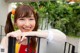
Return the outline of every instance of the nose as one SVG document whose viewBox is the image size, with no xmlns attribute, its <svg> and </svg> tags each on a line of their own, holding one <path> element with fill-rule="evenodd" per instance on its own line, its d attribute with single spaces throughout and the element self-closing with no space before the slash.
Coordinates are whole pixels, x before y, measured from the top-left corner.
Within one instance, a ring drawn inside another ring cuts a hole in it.
<svg viewBox="0 0 80 53">
<path fill-rule="evenodd" d="M 31 25 L 30 24 L 28 20 L 26 20 L 24 24 L 27 26 Z"/>
</svg>

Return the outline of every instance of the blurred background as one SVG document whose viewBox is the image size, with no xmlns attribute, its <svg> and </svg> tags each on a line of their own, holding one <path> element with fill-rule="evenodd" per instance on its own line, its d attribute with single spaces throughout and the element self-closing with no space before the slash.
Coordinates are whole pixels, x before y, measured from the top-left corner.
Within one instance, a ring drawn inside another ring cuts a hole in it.
<svg viewBox="0 0 80 53">
<path fill-rule="evenodd" d="M 65 33 L 67 37 L 67 40 L 64 46 L 63 44 L 64 47 L 64 50 L 62 49 L 64 53 L 70 53 L 68 52 L 73 53 L 80 53 L 80 0 L 0 0 L 0 42 L 3 36 L 5 36 L 4 27 L 5 25 L 8 12 L 13 11 L 11 10 L 16 9 L 16 7 L 23 4 L 28 5 L 30 5 L 34 7 L 35 9 L 35 11 L 37 11 L 40 17 L 39 22 L 39 29 L 43 30 L 47 29 L 54 28 L 58 29 Z M 41 40 L 41 46 L 42 47 L 46 47 L 46 41 L 42 39 Z M 41 53 L 43 50 L 42 48 L 41 48 Z"/>
</svg>

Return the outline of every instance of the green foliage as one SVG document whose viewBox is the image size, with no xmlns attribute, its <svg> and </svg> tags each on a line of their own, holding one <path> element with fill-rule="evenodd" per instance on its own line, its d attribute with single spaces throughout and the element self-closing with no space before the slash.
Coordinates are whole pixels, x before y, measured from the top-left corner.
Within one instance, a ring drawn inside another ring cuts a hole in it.
<svg viewBox="0 0 80 53">
<path fill-rule="evenodd" d="M 52 28 L 56 28 L 62 31 L 68 35 L 75 36 L 80 36 L 80 7 L 79 3 L 72 4 L 68 4 L 59 2 L 51 1 L 45 2 L 47 1 L 42 1 L 38 2 L 32 2 L 28 3 L 29 5 L 34 6 L 35 10 L 39 13 L 40 19 L 39 18 L 39 23 L 42 23 L 43 26 L 43 21 L 46 19 L 48 19 L 47 25 L 44 27 L 47 27 L 48 25 L 49 24 L 50 24 Z"/>
</svg>

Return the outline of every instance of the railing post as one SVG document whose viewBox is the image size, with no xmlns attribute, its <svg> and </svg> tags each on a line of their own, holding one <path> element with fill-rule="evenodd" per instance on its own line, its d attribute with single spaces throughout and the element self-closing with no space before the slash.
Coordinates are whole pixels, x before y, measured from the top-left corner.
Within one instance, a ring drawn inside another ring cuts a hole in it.
<svg viewBox="0 0 80 53">
<path fill-rule="evenodd" d="M 75 53 L 75 46 L 72 46 L 72 50 L 71 53 Z"/>
<path fill-rule="evenodd" d="M 38 53 L 39 53 L 40 45 L 40 38 L 38 38 Z"/>
<path fill-rule="evenodd" d="M 69 44 L 68 51 L 68 53 L 70 53 L 70 48 L 71 44 Z"/>
<path fill-rule="evenodd" d="M 9 36 L 8 47 L 8 53 L 15 53 L 15 48 L 16 38 L 10 37 Z"/>
<path fill-rule="evenodd" d="M 65 53 L 66 49 L 66 46 L 67 42 L 65 42 L 64 49 L 64 53 Z"/>
<path fill-rule="evenodd" d="M 2 34 L 2 25 L 1 27 L 1 36 Z"/>
</svg>

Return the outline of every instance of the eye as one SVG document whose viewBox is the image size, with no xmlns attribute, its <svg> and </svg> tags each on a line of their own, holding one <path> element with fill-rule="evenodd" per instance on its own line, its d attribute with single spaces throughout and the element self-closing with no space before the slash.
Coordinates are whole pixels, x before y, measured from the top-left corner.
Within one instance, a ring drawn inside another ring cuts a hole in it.
<svg viewBox="0 0 80 53">
<path fill-rule="evenodd" d="M 33 20 L 35 19 L 31 19 L 29 20 Z"/>
<path fill-rule="evenodd" d="M 34 18 L 30 18 L 29 20 L 36 20 Z"/>
<path fill-rule="evenodd" d="M 19 20 L 26 20 L 23 18 L 19 18 Z"/>
</svg>

